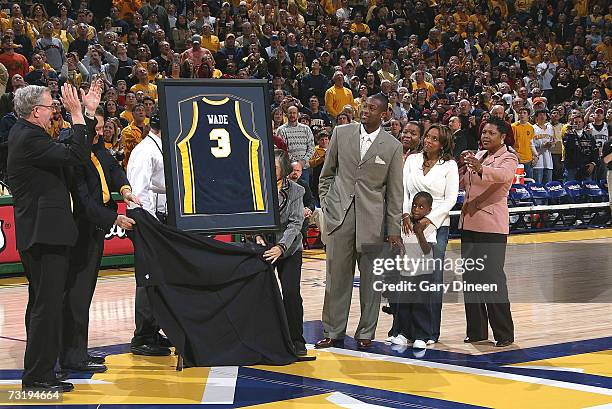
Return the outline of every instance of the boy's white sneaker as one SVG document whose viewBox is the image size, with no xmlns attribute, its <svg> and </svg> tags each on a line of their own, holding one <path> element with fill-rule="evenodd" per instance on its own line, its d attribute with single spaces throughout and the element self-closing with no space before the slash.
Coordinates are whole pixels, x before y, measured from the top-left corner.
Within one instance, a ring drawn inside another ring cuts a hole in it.
<svg viewBox="0 0 612 409">
<path fill-rule="evenodd" d="M 410 344 L 407 338 L 401 334 L 400 334 L 395 337 L 394 338 L 391 342 L 396 345 L 404 345 L 406 346 Z"/>
<path fill-rule="evenodd" d="M 413 348 L 416 349 L 426 349 L 427 347 L 427 343 L 422 340 L 415 340 L 413 344 Z"/>
</svg>

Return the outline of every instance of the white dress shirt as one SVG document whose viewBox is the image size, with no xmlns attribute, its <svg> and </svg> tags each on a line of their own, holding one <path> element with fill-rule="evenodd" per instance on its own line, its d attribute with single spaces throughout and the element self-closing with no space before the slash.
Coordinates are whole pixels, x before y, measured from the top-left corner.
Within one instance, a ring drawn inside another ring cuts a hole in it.
<svg viewBox="0 0 612 409">
<path fill-rule="evenodd" d="M 424 176 L 423 169 L 424 157 L 422 153 L 409 155 L 404 164 L 403 174 L 404 192 L 403 213 L 411 213 L 412 200 L 416 194 L 421 191 L 425 191 L 431 194 L 433 198 L 433 203 L 431 213 L 426 216 L 437 229 L 443 226 L 450 226 L 450 218 L 449 214 L 456 202 L 459 188 L 459 176 L 457 163 L 453 160 L 443 162 L 439 161 Z"/>
<path fill-rule="evenodd" d="M 160 138 L 151 132 L 132 150 L 127 168 L 127 176 L 133 192 L 140 200 L 144 209 L 154 216 L 158 211 L 166 213 L 166 194 L 164 168 L 162 150 L 162 142 Z"/>
<path fill-rule="evenodd" d="M 368 133 L 362 124 L 360 127 L 360 158 L 363 159 L 363 158 L 374 140 L 375 140 L 379 133 L 381 128 L 377 128 L 374 132 Z"/>
</svg>

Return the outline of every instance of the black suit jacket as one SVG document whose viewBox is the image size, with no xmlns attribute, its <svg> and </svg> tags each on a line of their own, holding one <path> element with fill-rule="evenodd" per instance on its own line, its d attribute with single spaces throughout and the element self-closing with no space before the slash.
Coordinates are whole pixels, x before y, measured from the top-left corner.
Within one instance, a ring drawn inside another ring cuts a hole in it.
<svg viewBox="0 0 612 409">
<path fill-rule="evenodd" d="M 97 228 L 107 231 L 113 226 L 117 217 L 117 205 L 112 199 L 108 205 L 103 204 L 102 187 L 98 171 L 92 161 L 88 160 L 84 165 L 74 167 L 72 180 L 75 202 L 75 215 L 80 227 L 84 221 L 92 228 Z M 102 138 L 97 144 L 92 146 L 92 151 L 100 163 L 110 192 L 117 191 L 123 186 L 130 185 L 125 172 L 117 161 L 104 146 Z M 94 132 L 95 128 L 89 132 Z"/>
<path fill-rule="evenodd" d="M 43 244 L 73 246 L 77 239 L 77 230 L 71 209 L 71 203 L 64 166 L 78 165 L 90 160 L 92 136 L 85 125 L 73 125 L 74 135 L 71 143 L 67 145 L 53 141 L 44 129 L 23 119 L 19 119 L 9 132 L 7 169 L 9 186 L 13 195 L 17 249 L 23 251 L 38 243 Z"/>
</svg>

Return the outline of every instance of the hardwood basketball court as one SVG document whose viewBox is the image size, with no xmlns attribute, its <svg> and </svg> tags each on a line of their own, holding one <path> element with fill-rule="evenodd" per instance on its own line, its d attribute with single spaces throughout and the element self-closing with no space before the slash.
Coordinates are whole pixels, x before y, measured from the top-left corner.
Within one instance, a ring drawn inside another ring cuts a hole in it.
<svg viewBox="0 0 612 409">
<path fill-rule="evenodd" d="M 512 308 L 516 332 L 516 344 L 507 348 L 495 348 L 492 342 L 464 344 L 465 322 L 463 304 L 444 304 L 441 341 L 424 352 L 384 344 L 392 317 L 381 312 L 375 346 L 368 352 L 357 351 L 354 340 L 347 339 L 343 348 L 308 352 L 317 355 L 317 361 L 298 363 L 284 367 L 239 367 L 192 368 L 175 372 L 176 357 L 140 357 L 129 354 L 129 344 L 134 326 L 134 277 L 131 269 L 106 270 L 101 273 L 90 313 L 90 346 L 98 353 L 107 355 L 108 372 L 101 374 L 82 374 L 74 381 L 76 390 L 63 396 L 63 403 L 85 407 L 189 407 L 202 404 L 222 407 L 343 408 L 455 408 L 484 407 L 507 408 L 612 408 L 612 300 L 612 266 L 601 251 L 612 244 L 612 229 L 591 230 L 512 236 L 506 264 L 512 299 L 524 300 L 539 283 L 548 282 L 552 270 L 556 290 L 564 287 L 569 295 L 574 287 L 598 295 L 598 302 L 566 303 L 514 302 Z M 25 342 L 24 313 L 27 300 L 27 286 L 22 278 L 0 279 L 0 391 L 19 389 Z M 312 344 L 322 336 L 321 314 L 325 282 L 325 255 L 321 250 L 305 251 L 302 282 L 305 316 L 305 338 Z M 357 324 L 359 303 L 358 292 L 355 288 L 347 336 L 352 334 Z M 7 401 L 6 394 L 0 393 L 1 405 L 12 407 L 25 402 Z M 457 243 L 450 241 L 449 254 L 457 251 Z M 567 295 L 557 290 L 560 297 Z"/>
</svg>

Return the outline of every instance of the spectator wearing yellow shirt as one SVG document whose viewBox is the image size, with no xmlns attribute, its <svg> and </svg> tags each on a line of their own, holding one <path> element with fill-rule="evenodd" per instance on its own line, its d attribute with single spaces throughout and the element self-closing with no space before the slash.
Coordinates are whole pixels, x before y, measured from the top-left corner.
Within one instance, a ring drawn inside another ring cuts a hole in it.
<svg viewBox="0 0 612 409">
<path fill-rule="evenodd" d="M 507 18 L 508 14 L 508 10 L 507 1 L 505 0 L 489 0 L 489 9 L 492 13 L 495 8 L 499 8 L 501 12 L 501 15 L 504 20 Z"/>
<path fill-rule="evenodd" d="M 163 77 L 159 72 L 159 67 L 158 63 L 155 59 L 151 59 L 147 62 L 146 66 L 147 70 L 147 78 L 149 83 L 155 84 L 157 80 L 162 79 Z"/>
<path fill-rule="evenodd" d="M 113 6 L 117 8 L 119 12 L 119 18 L 126 21 L 131 23 L 133 19 L 134 14 L 138 12 L 138 11 L 142 6 L 142 0 L 113 0 Z"/>
<path fill-rule="evenodd" d="M 469 17 L 465 10 L 464 2 L 459 2 L 456 7 L 456 11 L 453 15 L 454 20 L 457 26 L 458 33 L 464 33 L 466 30 L 467 24 L 469 20 Z"/>
<path fill-rule="evenodd" d="M 344 86 L 344 74 L 340 71 L 336 71 L 333 76 L 333 81 L 334 85 L 327 90 L 325 94 L 325 106 L 329 114 L 334 118 L 340 113 L 345 105 L 349 105 L 353 106 L 355 105 L 352 91 Z"/>
<path fill-rule="evenodd" d="M 523 107 L 518 110 L 519 120 L 511 125 L 514 134 L 515 142 L 514 147 L 519 158 L 519 162 L 524 166 L 526 177 L 533 179 L 533 164 L 538 155 L 534 145 L 533 140 L 535 133 L 533 126 L 529 122 L 530 109 Z"/>
<path fill-rule="evenodd" d="M 363 15 L 360 13 L 356 13 L 354 18 L 354 22 L 351 25 L 350 31 L 353 33 L 360 34 L 370 34 L 370 29 L 368 25 L 364 23 L 363 22 Z"/>
<path fill-rule="evenodd" d="M 382 79 L 380 80 L 387 80 L 393 82 L 397 82 L 398 78 L 398 75 L 393 71 L 390 60 L 383 58 L 382 62 L 381 63 L 381 69 L 377 71 L 377 75 Z"/>
<path fill-rule="evenodd" d="M 209 51 L 213 54 L 220 50 L 220 42 L 218 36 L 214 35 L 212 26 L 208 23 L 204 23 L 202 31 L 203 33 L 201 37 L 201 46 Z"/>
<path fill-rule="evenodd" d="M 488 31 L 489 28 L 488 23 L 489 19 L 487 13 L 481 8 L 483 7 L 478 7 L 474 13 L 469 18 L 469 22 L 473 22 L 475 26 L 476 31 L 480 33 Z"/>
<path fill-rule="evenodd" d="M 131 153 L 138 143 L 142 141 L 143 137 L 148 134 L 148 126 L 145 121 L 146 119 L 146 112 L 143 104 L 136 104 L 133 109 L 134 121 L 130 123 L 127 127 L 122 130 L 121 137 L 124 147 L 124 151 L 125 157 L 123 163 L 124 167 L 126 167 Z"/>
<path fill-rule="evenodd" d="M 589 0 L 573 0 L 574 6 L 574 10 L 575 10 L 578 17 L 586 17 L 588 14 L 589 4 Z"/>
<path fill-rule="evenodd" d="M 70 123 L 64 120 L 61 114 L 61 110 L 62 106 L 60 102 L 54 99 L 52 102 L 53 111 L 50 122 L 46 129 L 46 130 L 49 135 L 53 140 L 57 140 L 59 136 L 62 129 L 70 128 L 71 127 Z"/>
<path fill-rule="evenodd" d="M 39 33 L 26 18 L 22 13 L 20 5 L 18 3 L 14 3 L 11 8 L 11 16 L 8 20 L 11 26 L 6 28 L 12 28 L 16 35 L 23 34 L 27 36 L 31 41 L 33 47 L 39 34 Z M 15 20 L 21 21 L 20 28 L 15 28 Z M 5 31 L 4 26 L 2 31 Z"/>
<path fill-rule="evenodd" d="M 606 35 L 601 43 L 596 46 L 595 50 L 599 53 L 601 52 L 604 56 L 604 58 L 607 62 L 612 61 L 612 38 L 610 35 Z"/>
<path fill-rule="evenodd" d="M 527 56 L 526 56 L 522 59 L 526 62 L 527 66 L 537 66 L 541 61 L 541 59 L 537 52 L 536 48 L 531 46 L 528 50 Z"/>
<path fill-rule="evenodd" d="M 65 52 L 67 52 L 70 44 L 75 38 L 69 33 L 66 30 L 62 29 L 62 25 L 61 20 L 57 17 L 51 17 L 50 21 L 53 23 L 53 37 L 58 38 L 62 43 Z"/>
<path fill-rule="evenodd" d="M 413 90 L 425 89 L 427 93 L 426 98 L 428 101 L 435 92 L 435 89 L 432 83 L 425 81 L 425 75 L 423 71 L 419 70 L 415 72 L 415 80 L 412 85 Z"/>
<path fill-rule="evenodd" d="M 557 39 L 556 33 L 552 32 L 551 32 L 549 37 L 549 41 L 546 45 L 546 49 L 550 52 L 551 58 L 552 61 L 556 63 L 558 62 L 558 58 L 557 57 L 558 53 L 563 51 L 563 46 L 557 43 L 556 39 Z"/>
<path fill-rule="evenodd" d="M 148 70 L 144 67 L 141 66 L 136 68 L 136 76 L 139 82 L 131 87 L 130 89 L 133 93 L 137 93 L 138 91 L 142 91 L 145 95 L 150 97 L 157 101 L 158 97 L 157 90 L 157 85 L 149 83 L 148 76 Z"/>
</svg>

